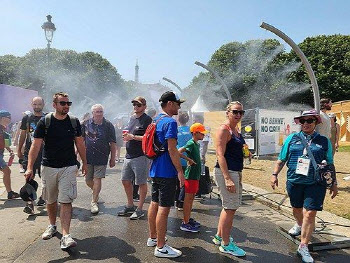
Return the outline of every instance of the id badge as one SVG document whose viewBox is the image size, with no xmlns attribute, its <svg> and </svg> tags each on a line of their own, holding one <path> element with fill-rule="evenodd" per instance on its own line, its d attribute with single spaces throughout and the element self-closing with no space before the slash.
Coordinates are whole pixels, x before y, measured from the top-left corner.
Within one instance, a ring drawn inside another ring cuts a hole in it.
<svg viewBox="0 0 350 263">
<path fill-rule="evenodd" d="M 308 175 L 308 173 L 310 165 L 310 159 L 301 157 L 299 157 L 297 161 L 296 174 L 300 174 L 306 176 Z"/>
</svg>

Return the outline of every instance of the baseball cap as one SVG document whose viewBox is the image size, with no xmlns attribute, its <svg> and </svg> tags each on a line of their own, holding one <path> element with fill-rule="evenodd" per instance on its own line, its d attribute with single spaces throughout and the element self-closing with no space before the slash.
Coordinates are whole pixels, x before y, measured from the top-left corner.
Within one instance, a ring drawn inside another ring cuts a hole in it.
<svg viewBox="0 0 350 263">
<path fill-rule="evenodd" d="M 142 96 L 138 96 L 136 97 L 130 102 L 134 103 L 132 102 L 137 102 L 141 104 L 146 105 L 146 101 L 145 98 L 141 97 Z"/>
<path fill-rule="evenodd" d="M 184 100 L 179 98 L 178 95 L 171 91 L 166 91 L 168 92 L 163 93 L 160 98 L 159 101 L 160 102 L 164 102 L 173 101 L 178 103 L 182 103 L 186 101 Z"/>
<path fill-rule="evenodd" d="M 191 125 L 190 130 L 191 133 L 200 132 L 198 133 L 206 134 L 209 132 L 206 130 L 204 125 L 200 123 L 193 123 L 195 124 Z"/>
<path fill-rule="evenodd" d="M 29 181 L 20 189 L 20 197 L 21 197 L 23 201 L 33 201 L 37 199 L 37 194 L 36 192 L 38 188 L 38 183 L 33 179 Z"/>
<path fill-rule="evenodd" d="M 0 117 L 11 117 L 10 111 L 9 113 L 7 110 L 6 110 L 0 110 Z"/>
</svg>

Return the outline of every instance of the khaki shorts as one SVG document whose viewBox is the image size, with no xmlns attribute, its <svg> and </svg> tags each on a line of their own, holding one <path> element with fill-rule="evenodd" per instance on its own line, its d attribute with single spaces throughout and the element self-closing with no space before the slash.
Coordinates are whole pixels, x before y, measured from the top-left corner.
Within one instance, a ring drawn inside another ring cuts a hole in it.
<svg viewBox="0 0 350 263">
<path fill-rule="evenodd" d="M 218 188 L 222 203 L 222 207 L 225 209 L 236 210 L 240 207 L 242 200 L 242 174 L 241 172 L 233 171 L 229 171 L 229 174 L 231 178 L 235 185 L 236 191 L 235 193 L 232 193 L 227 190 L 224 179 L 223 174 L 220 168 L 214 168 L 214 176 L 216 184 Z"/>
<path fill-rule="evenodd" d="M 75 165 L 67 167 L 59 168 L 54 168 L 43 166 L 42 173 L 42 178 L 43 198 L 48 204 L 52 204 L 57 201 L 60 203 L 72 203 L 75 198 L 76 200 L 77 194 L 77 186 L 76 173 L 79 168 Z"/>
<path fill-rule="evenodd" d="M 121 180 L 132 181 L 134 181 L 136 185 L 139 185 L 146 184 L 149 172 L 149 159 L 145 156 L 140 156 L 140 157 L 129 159 L 125 159 L 124 162 L 121 174 Z"/>
<path fill-rule="evenodd" d="M 95 178 L 105 178 L 107 165 L 95 165 L 87 164 L 87 173 L 85 176 L 85 180 L 87 181 L 91 181 Z"/>
</svg>

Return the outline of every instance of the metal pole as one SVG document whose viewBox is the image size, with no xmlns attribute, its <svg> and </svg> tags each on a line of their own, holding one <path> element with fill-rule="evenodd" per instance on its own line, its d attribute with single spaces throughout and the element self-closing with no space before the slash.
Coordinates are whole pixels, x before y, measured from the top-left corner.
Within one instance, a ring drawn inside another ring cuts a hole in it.
<svg viewBox="0 0 350 263">
<path fill-rule="evenodd" d="M 301 60 L 304 65 L 311 83 L 313 91 L 314 99 L 314 105 L 315 109 L 319 114 L 320 110 L 320 99 L 319 90 L 316 78 L 313 71 L 311 66 L 308 60 L 304 54 L 301 50 L 295 43 L 295 42 L 284 33 L 278 29 L 266 23 L 262 22 L 262 23 L 260 27 L 272 32 L 281 38 L 288 44 L 289 44 Z"/>
<path fill-rule="evenodd" d="M 49 68 L 50 62 L 50 43 L 48 40 L 47 47 L 47 62 Z"/>
<path fill-rule="evenodd" d="M 176 84 L 176 83 L 169 79 L 165 77 L 163 77 L 163 81 L 164 80 L 170 83 L 176 87 L 180 92 L 180 95 L 182 93 L 182 89 L 179 87 L 180 86 Z"/>
<path fill-rule="evenodd" d="M 208 66 L 204 64 L 197 61 L 196 60 L 195 64 L 202 67 L 207 70 L 214 75 L 215 78 L 219 81 L 223 88 L 230 103 L 232 102 L 232 98 L 226 85 L 222 78 L 212 69 Z"/>
</svg>

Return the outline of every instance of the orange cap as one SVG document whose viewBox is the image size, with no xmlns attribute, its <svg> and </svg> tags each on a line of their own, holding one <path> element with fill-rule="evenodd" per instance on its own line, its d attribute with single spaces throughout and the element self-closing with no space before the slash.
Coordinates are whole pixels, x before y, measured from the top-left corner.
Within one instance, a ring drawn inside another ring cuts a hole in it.
<svg viewBox="0 0 350 263">
<path fill-rule="evenodd" d="M 200 123 L 194 123 L 190 128 L 190 132 L 193 133 L 198 132 L 204 134 L 208 133 L 208 131 L 206 130 L 204 125 Z"/>
</svg>

